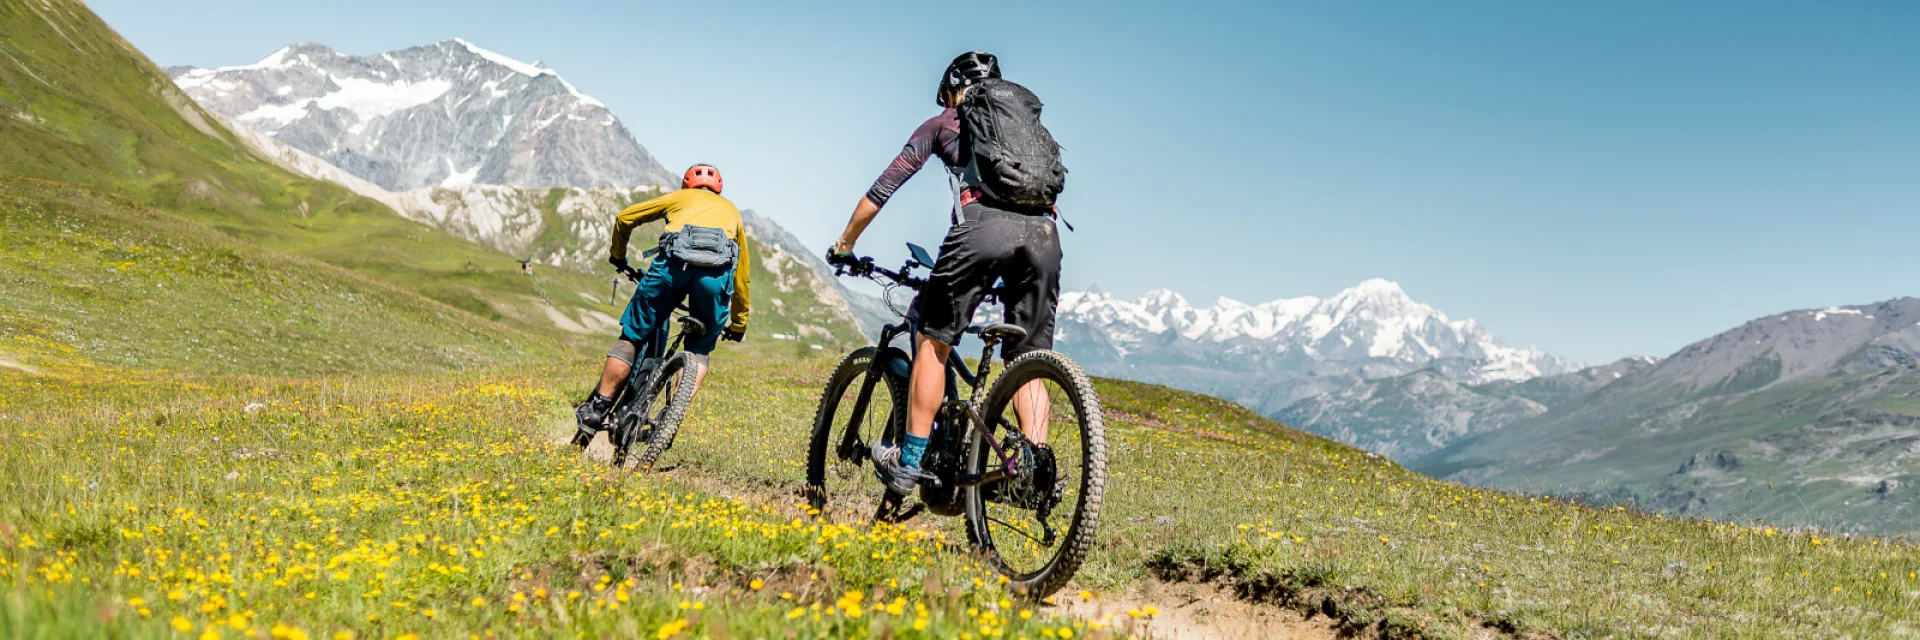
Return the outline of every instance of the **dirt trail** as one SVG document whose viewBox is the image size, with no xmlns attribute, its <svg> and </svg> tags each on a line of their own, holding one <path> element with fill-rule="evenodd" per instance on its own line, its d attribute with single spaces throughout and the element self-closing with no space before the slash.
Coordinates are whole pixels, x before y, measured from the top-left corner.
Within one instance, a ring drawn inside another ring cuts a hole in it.
<svg viewBox="0 0 1920 640">
<path fill-rule="evenodd" d="M 17 370 L 32 375 L 39 375 L 42 373 L 39 369 L 4 358 L 0 358 L 0 368 L 8 368 Z"/>
<path fill-rule="evenodd" d="M 1064 593 L 1056 597 L 1055 613 L 1084 620 L 1105 622 L 1118 632 L 1145 639 L 1171 638 L 1213 640 L 1293 639 L 1310 640 L 1331 640 L 1341 637 L 1331 622 L 1323 617 L 1310 619 L 1296 611 L 1246 602 L 1211 584 L 1199 583 L 1171 583 L 1153 580 L 1135 582 L 1125 593 L 1092 594 L 1092 599 L 1082 599 L 1079 594 Z"/>
<path fill-rule="evenodd" d="M 1132 584 L 1125 592 L 1092 594 L 1090 599 L 1081 598 L 1079 587 L 1071 586 L 1056 596 L 1049 611 L 1061 616 L 1102 623 L 1117 633 L 1145 639 L 1170 638 L 1212 640 L 1294 639 L 1305 640 L 1333 640 L 1340 637 L 1334 622 L 1323 617 L 1309 618 L 1294 610 L 1246 602 L 1210 583 L 1165 582 L 1149 578 Z M 692 488 L 712 491 L 752 504 L 774 506 L 800 516 L 791 495 L 777 495 L 762 488 L 736 486 L 692 468 L 670 463 L 664 475 Z M 584 455 L 597 463 L 606 464 L 611 461 L 612 447 L 604 437 L 596 439 Z M 556 420 L 549 430 L 556 445 L 566 446 L 574 428 L 570 416 Z"/>
</svg>

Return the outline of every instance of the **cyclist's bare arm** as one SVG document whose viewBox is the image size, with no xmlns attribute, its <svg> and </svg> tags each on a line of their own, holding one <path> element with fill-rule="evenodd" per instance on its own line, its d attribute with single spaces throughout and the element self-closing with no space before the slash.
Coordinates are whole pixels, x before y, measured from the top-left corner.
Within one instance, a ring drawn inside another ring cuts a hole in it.
<svg viewBox="0 0 1920 640">
<path fill-rule="evenodd" d="M 871 198 L 863 196 L 854 210 L 847 226 L 834 246 L 835 250 L 842 254 L 851 253 L 854 246 L 860 236 L 881 210 L 880 205 L 875 203 Z"/>
<path fill-rule="evenodd" d="M 897 190 L 932 158 L 938 157 L 950 167 L 957 161 L 958 141 L 958 119 L 953 110 L 948 109 L 922 123 L 913 133 L 896 156 L 857 205 L 847 228 L 835 246 L 836 251 L 843 254 L 851 251 L 859 236 Z"/>
</svg>

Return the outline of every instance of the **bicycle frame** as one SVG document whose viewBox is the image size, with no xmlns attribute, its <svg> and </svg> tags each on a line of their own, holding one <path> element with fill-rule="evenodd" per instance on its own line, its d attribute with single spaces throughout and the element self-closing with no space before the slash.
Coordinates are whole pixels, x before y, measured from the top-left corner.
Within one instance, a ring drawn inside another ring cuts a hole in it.
<svg viewBox="0 0 1920 640">
<path fill-rule="evenodd" d="M 976 370 L 970 371 L 965 367 L 963 359 L 948 357 L 945 401 L 933 426 L 937 430 L 944 426 L 960 428 L 959 437 L 949 440 L 949 454 L 959 455 L 962 447 L 975 435 L 974 430 L 988 427 L 978 412 L 986 391 L 985 383 L 991 374 L 993 348 L 999 345 L 997 340 L 983 336 L 983 350 Z M 963 474 L 953 477 L 950 482 L 940 478 L 939 483 L 959 488 L 973 487 L 1020 475 L 1015 470 L 1015 459 L 998 440 L 987 436 L 987 441 L 1001 463 L 997 468 L 982 474 Z M 895 374 L 885 369 L 891 365 L 887 359 L 875 358 L 869 365 L 869 372 L 850 416 L 864 416 L 873 390 L 881 376 Z M 901 323 L 884 326 L 877 344 L 884 352 L 898 336 L 916 334 L 911 319 L 904 319 Z M 959 400 L 958 381 L 965 381 L 971 390 L 965 401 Z M 846 441 L 841 444 L 843 457 L 850 452 L 846 449 L 858 446 L 858 442 Z M 915 355 L 908 349 L 907 363 L 910 368 Z M 849 437 L 856 432 L 850 428 L 845 431 Z"/>
</svg>

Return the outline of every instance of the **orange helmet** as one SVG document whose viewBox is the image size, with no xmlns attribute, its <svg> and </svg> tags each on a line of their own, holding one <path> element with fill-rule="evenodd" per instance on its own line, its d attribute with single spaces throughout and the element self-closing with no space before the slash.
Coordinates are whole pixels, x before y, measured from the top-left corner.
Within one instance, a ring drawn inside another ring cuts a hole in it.
<svg viewBox="0 0 1920 640">
<path fill-rule="evenodd" d="M 682 189 L 699 188 L 706 188 L 718 195 L 722 190 L 723 180 L 717 168 L 706 164 L 696 164 L 687 170 L 683 177 Z"/>
</svg>

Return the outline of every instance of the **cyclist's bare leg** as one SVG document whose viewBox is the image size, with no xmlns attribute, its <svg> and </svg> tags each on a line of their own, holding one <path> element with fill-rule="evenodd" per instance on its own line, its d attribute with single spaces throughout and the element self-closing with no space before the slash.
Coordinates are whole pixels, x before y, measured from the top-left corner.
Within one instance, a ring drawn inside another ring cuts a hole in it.
<svg viewBox="0 0 1920 640">
<path fill-rule="evenodd" d="M 1037 444 L 1046 444 L 1049 433 L 1050 411 L 1050 395 L 1042 380 L 1035 379 L 1025 384 L 1016 393 L 1014 399 L 1015 412 L 1022 431 L 1030 442 Z"/>
<path fill-rule="evenodd" d="M 603 397 L 611 398 L 631 371 L 632 365 L 617 358 L 609 357 L 603 369 L 603 374 L 597 389 L 597 394 Z"/>
<path fill-rule="evenodd" d="M 946 361 L 952 347 L 917 333 L 915 337 L 916 349 L 910 381 L 909 414 L 908 431 L 910 435 L 924 438 L 930 436 L 934 418 L 944 399 L 946 388 Z"/>
<path fill-rule="evenodd" d="M 697 395 L 709 370 L 706 364 L 707 357 L 696 357 L 691 359 L 690 365 L 695 367 L 696 373 L 692 391 L 689 396 Z"/>
</svg>

